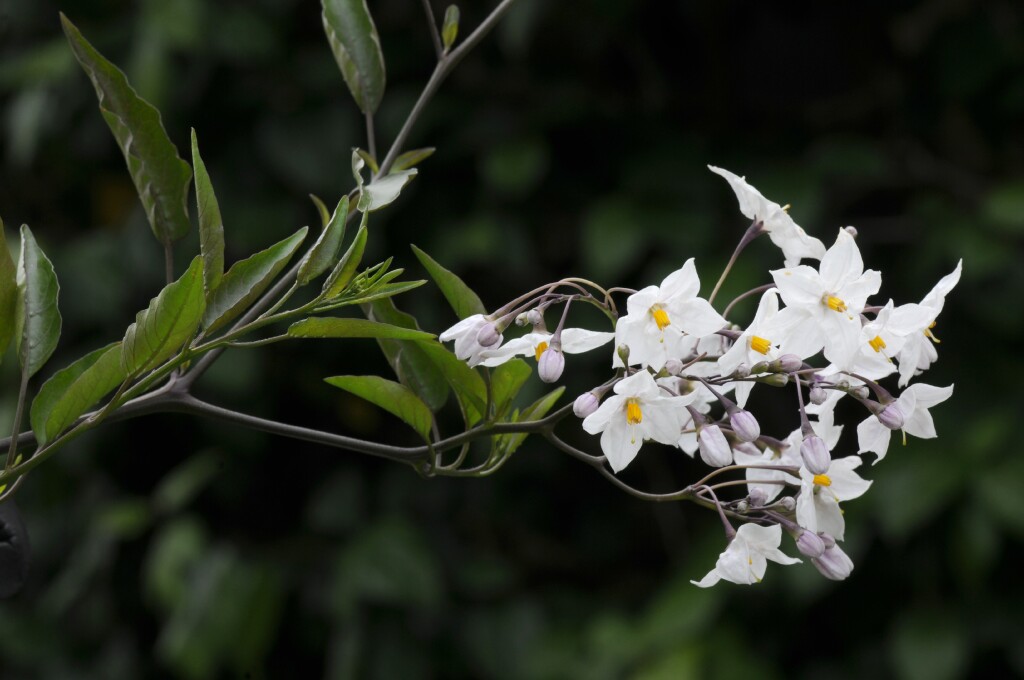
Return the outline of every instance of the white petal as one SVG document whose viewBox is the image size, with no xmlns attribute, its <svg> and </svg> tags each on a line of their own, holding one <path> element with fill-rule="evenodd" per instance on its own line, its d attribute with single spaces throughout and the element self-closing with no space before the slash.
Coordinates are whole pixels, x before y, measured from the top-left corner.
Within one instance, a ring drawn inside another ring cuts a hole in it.
<svg viewBox="0 0 1024 680">
<path fill-rule="evenodd" d="M 572 354 L 577 353 L 582 353 L 590 351 L 611 342 L 616 335 L 611 332 L 600 332 L 579 328 L 568 328 L 563 330 L 561 337 L 562 347 L 563 352 Z"/>
<path fill-rule="evenodd" d="M 832 483 L 827 489 L 833 493 L 839 501 L 851 500 L 859 497 L 867 491 L 872 482 L 861 478 L 854 470 L 861 464 L 861 459 L 855 455 L 833 460 L 828 471 L 828 475 Z"/>
<path fill-rule="evenodd" d="M 620 418 L 613 418 L 602 434 L 601 441 L 601 448 L 612 470 L 617 473 L 626 467 L 636 456 L 643 443 L 642 435 L 636 426 L 628 426 L 624 412 Z"/>
<path fill-rule="evenodd" d="M 590 434 L 596 434 L 605 430 L 612 419 L 624 411 L 626 397 L 616 395 L 607 398 L 599 407 L 596 411 L 584 419 L 582 424 L 583 430 Z"/>
<path fill-rule="evenodd" d="M 656 286 L 650 285 L 631 295 L 627 299 L 627 309 L 628 315 L 637 316 L 647 314 L 650 307 L 660 301 L 661 295 L 660 289 Z"/>
<path fill-rule="evenodd" d="M 859 424 L 857 428 L 859 447 L 858 453 L 873 452 L 878 456 L 876 463 L 882 460 L 886 454 L 890 439 L 891 431 L 883 425 L 875 416 L 871 415 Z"/>
<path fill-rule="evenodd" d="M 881 274 L 874 270 L 868 270 L 857 278 L 834 290 L 839 297 L 843 299 L 852 313 L 857 314 L 863 310 L 868 297 L 877 293 L 881 285 Z"/>
<path fill-rule="evenodd" d="M 662 301 L 669 303 L 675 300 L 685 300 L 695 297 L 699 291 L 700 283 L 696 270 L 694 258 L 689 258 L 680 269 L 668 275 L 661 284 Z"/>
<path fill-rule="evenodd" d="M 822 257 L 819 269 L 822 283 L 825 289 L 829 291 L 837 291 L 848 282 L 860 276 L 863 271 L 863 260 L 853 237 L 844 229 L 840 229 L 835 243 Z"/>
<path fill-rule="evenodd" d="M 717 569 L 712 569 L 700 582 L 691 580 L 691 583 L 699 587 L 706 588 L 716 585 L 722 578 L 718 575 Z"/>
<path fill-rule="evenodd" d="M 647 371 L 641 370 L 615 384 L 613 389 L 616 394 L 622 395 L 628 397 L 635 397 L 643 399 L 650 399 L 659 396 L 661 392 L 653 378 Z"/>
<path fill-rule="evenodd" d="M 684 332 L 697 337 L 708 336 L 727 326 L 726 320 L 705 300 L 701 298 L 694 298 L 684 302 L 673 304 L 673 310 L 679 316 L 678 321 L 674 321 Z"/>
<path fill-rule="evenodd" d="M 641 426 L 644 433 L 644 437 L 664 444 L 673 445 L 679 440 L 681 428 L 680 421 L 680 412 L 685 409 L 685 402 L 683 397 L 675 398 L 660 398 L 646 402 L 642 405 L 643 419 Z"/>
</svg>

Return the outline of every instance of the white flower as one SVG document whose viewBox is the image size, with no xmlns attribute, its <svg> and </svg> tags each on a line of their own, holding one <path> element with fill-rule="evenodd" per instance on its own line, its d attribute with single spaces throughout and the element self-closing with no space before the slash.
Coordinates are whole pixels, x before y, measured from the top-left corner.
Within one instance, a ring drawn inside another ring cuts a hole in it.
<svg viewBox="0 0 1024 680">
<path fill-rule="evenodd" d="M 681 268 L 667 277 L 660 286 L 648 286 L 627 298 L 627 314 L 618 320 L 615 333 L 616 347 L 624 345 L 629 347 L 629 361 L 631 365 L 639 365 L 660 370 L 669 358 L 679 358 L 682 354 L 681 344 L 685 334 L 700 337 L 711 335 L 727 325 L 725 319 L 704 299 L 697 297 L 700 284 L 692 257 Z M 613 361 L 613 367 L 622 367 L 622 362 L 616 351 Z"/>
<path fill-rule="evenodd" d="M 532 356 L 538 361 L 551 342 L 552 334 L 544 332 L 532 332 L 511 340 L 497 348 L 487 348 L 480 352 L 479 365 L 491 367 L 501 365 L 516 356 Z M 565 328 L 561 335 L 561 352 L 570 354 L 587 352 L 610 342 L 614 337 L 614 332 L 599 332 L 578 328 Z"/>
<path fill-rule="evenodd" d="M 737 197 L 741 213 L 756 223 L 760 222 L 762 228 L 783 252 L 786 267 L 797 266 L 802 258 L 821 259 L 825 253 L 825 248 L 821 241 L 806 234 L 789 215 L 786 208 L 768 200 L 756 189 L 740 177 L 729 171 L 709 165 L 709 169 L 727 180 Z"/>
<path fill-rule="evenodd" d="M 877 292 L 881 284 L 880 274 L 873 270 L 864 271 L 862 258 L 853 238 L 847 231 L 840 229 L 835 243 L 823 256 L 818 271 L 806 265 L 771 271 L 775 283 L 788 307 L 780 312 L 777 319 L 783 352 L 806 358 L 824 348 L 825 357 L 834 363 L 844 363 L 856 350 L 861 328 L 860 314 L 868 297 Z"/>
<path fill-rule="evenodd" d="M 721 375 L 727 376 L 733 373 L 742 363 L 749 367 L 764 361 L 773 361 L 779 357 L 778 342 L 772 339 L 772 323 L 779 311 L 778 290 L 773 288 L 765 292 L 760 300 L 754 318 L 730 348 L 718 360 L 718 367 Z"/>
<path fill-rule="evenodd" d="M 679 437 L 682 418 L 686 411 L 685 406 L 693 400 L 693 395 L 674 397 L 665 396 L 648 372 L 641 371 L 617 383 L 614 387 L 615 395 L 610 397 L 593 413 L 584 419 L 582 425 L 584 430 L 591 434 L 601 433 L 601 448 L 614 472 L 619 472 L 633 460 L 646 438 L 665 444 L 675 444 Z"/>
<path fill-rule="evenodd" d="M 907 341 L 896 356 L 899 363 L 899 387 L 907 385 L 913 376 L 928 368 L 936 360 L 938 356 L 933 344 L 939 342 L 932 332 L 937 317 L 941 313 L 946 295 L 958 284 L 961 275 L 962 259 L 954 271 L 942 278 L 922 301 L 920 306 L 928 309 L 930 313 L 923 326 L 908 336 Z"/>
<path fill-rule="evenodd" d="M 714 568 L 700 581 L 690 581 L 698 586 L 706 588 L 713 586 L 723 579 L 738 584 L 752 584 L 760 582 L 763 578 L 767 567 L 767 559 L 785 565 L 800 563 L 800 559 L 787 556 L 779 548 L 782 536 L 782 530 L 779 524 L 766 527 L 751 523 L 746 523 L 741 526 L 725 550 L 720 555 Z"/>
<path fill-rule="evenodd" d="M 856 351 L 844 362 L 832 364 L 819 373 L 824 376 L 842 371 L 859 374 L 869 379 L 877 380 L 888 375 L 897 369 L 892 359 L 903 347 L 909 337 L 920 335 L 923 339 L 923 332 L 931 321 L 929 308 L 915 304 L 911 304 L 895 307 L 891 299 L 878 313 L 875 319 L 862 327 Z"/>
<path fill-rule="evenodd" d="M 833 536 L 838 540 L 843 540 L 845 524 L 839 503 L 859 497 L 870 487 L 871 482 L 863 479 L 853 471 L 863 462 L 859 456 L 848 456 L 843 458 L 834 459 L 825 474 L 814 475 L 802 466 L 800 471 L 801 489 L 796 505 L 796 515 L 798 523 L 807 530 L 817 533 L 824 532 Z"/>
<path fill-rule="evenodd" d="M 496 344 L 502 342 L 500 333 L 497 342 L 488 347 L 481 345 L 476 338 L 482 328 L 493 321 L 490 317 L 480 314 L 476 314 L 463 319 L 439 335 L 439 340 L 443 342 L 454 341 L 454 352 L 458 358 L 468 362 L 470 366 L 479 365 L 483 351 L 493 351 Z"/>
<path fill-rule="evenodd" d="M 919 438 L 933 438 L 937 436 L 933 420 L 928 409 L 948 399 L 953 394 L 953 385 L 944 388 L 918 383 L 906 388 L 891 406 L 895 405 L 903 417 L 903 432 Z M 889 444 L 892 431 L 883 425 L 876 416 L 872 415 L 858 425 L 859 453 L 871 451 L 878 455 L 876 463 L 885 457 Z"/>
</svg>

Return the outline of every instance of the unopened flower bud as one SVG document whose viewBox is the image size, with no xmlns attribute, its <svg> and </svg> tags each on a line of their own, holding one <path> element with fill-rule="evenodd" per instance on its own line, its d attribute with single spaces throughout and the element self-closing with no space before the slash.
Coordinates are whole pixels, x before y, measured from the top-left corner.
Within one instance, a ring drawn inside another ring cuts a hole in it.
<svg viewBox="0 0 1024 680">
<path fill-rule="evenodd" d="M 730 416 L 730 424 L 733 430 L 739 439 L 744 442 L 750 442 L 756 440 L 760 435 L 760 427 L 755 417 L 749 411 L 736 409 Z"/>
<path fill-rule="evenodd" d="M 751 366 L 749 370 L 750 374 L 758 374 L 765 373 L 769 372 L 769 363 L 765 361 L 761 361 Z"/>
<path fill-rule="evenodd" d="M 878 420 L 886 427 L 891 430 L 901 429 L 904 425 L 904 415 L 899 407 L 896 403 L 891 403 L 883 408 L 877 415 Z"/>
<path fill-rule="evenodd" d="M 868 386 L 859 386 L 851 388 L 849 393 L 853 396 L 862 399 L 866 399 L 870 396 L 870 392 Z"/>
<path fill-rule="evenodd" d="M 749 492 L 747 499 L 748 504 L 752 507 L 761 507 L 767 502 L 767 495 L 765 491 L 758 486 Z"/>
<path fill-rule="evenodd" d="M 526 318 L 529 324 L 536 326 L 543 323 L 543 314 L 537 309 L 530 309 L 526 314 Z"/>
<path fill-rule="evenodd" d="M 749 366 L 744 363 L 740 363 L 734 370 L 731 375 L 731 377 L 738 378 L 744 378 L 750 375 L 751 371 Z"/>
<path fill-rule="evenodd" d="M 664 363 L 664 369 L 669 375 L 678 376 L 682 371 L 684 363 L 678 359 L 670 358 Z"/>
<path fill-rule="evenodd" d="M 803 365 L 802 359 L 794 354 L 783 354 L 773 363 L 773 367 L 779 372 L 787 373 L 796 371 L 801 369 Z"/>
<path fill-rule="evenodd" d="M 576 416 L 582 419 L 587 417 L 596 411 L 599 406 L 599 397 L 592 392 L 588 391 L 578 396 L 573 404 L 573 411 Z"/>
<path fill-rule="evenodd" d="M 618 356 L 622 362 L 624 366 L 629 366 L 629 357 L 630 351 L 628 345 L 619 345 L 616 350 Z"/>
<path fill-rule="evenodd" d="M 491 347 L 500 340 L 501 336 L 493 322 L 489 322 L 481 326 L 476 336 L 476 342 L 483 347 Z"/>
<path fill-rule="evenodd" d="M 741 452 L 749 456 L 759 457 L 761 455 L 761 451 L 755 444 L 748 442 L 741 442 L 734 445 L 732 450 Z"/>
<path fill-rule="evenodd" d="M 783 510 L 787 512 L 791 512 L 796 508 L 796 503 L 793 497 L 789 496 L 784 496 L 775 502 Z"/>
<path fill-rule="evenodd" d="M 839 581 L 846 579 L 852 571 L 854 566 L 852 561 L 839 546 L 835 544 L 826 548 L 822 555 L 811 560 L 814 565 L 822 575 L 832 580 Z"/>
<path fill-rule="evenodd" d="M 819 532 L 819 536 L 822 540 L 824 544 L 826 549 L 828 549 L 836 545 L 834 537 L 827 533 L 823 532 Z"/>
<path fill-rule="evenodd" d="M 552 383 L 556 381 L 561 377 L 565 364 L 565 360 L 562 352 L 559 347 L 551 346 L 544 350 L 538 362 L 538 375 L 543 382 Z"/>
<path fill-rule="evenodd" d="M 741 500 L 737 502 L 735 507 L 736 511 L 740 513 L 744 513 L 748 511 L 749 505 L 746 500 Z"/>
<path fill-rule="evenodd" d="M 713 467 L 723 467 L 732 463 L 733 459 L 732 451 L 721 429 L 716 425 L 708 425 L 700 428 L 698 435 L 698 445 L 701 457 L 704 462 Z"/>
<path fill-rule="evenodd" d="M 516 326 L 523 327 L 529 323 L 528 318 L 528 312 L 524 312 L 517 315 L 515 319 Z"/>
<path fill-rule="evenodd" d="M 821 475 L 826 474 L 831 463 L 830 453 L 823 439 L 815 435 L 809 435 L 803 439 L 800 450 L 801 455 L 805 468 L 814 475 Z"/>
<path fill-rule="evenodd" d="M 827 399 L 827 390 L 816 384 L 809 389 L 809 399 L 812 404 L 819 405 L 824 404 Z"/>
<path fill-rule="evenodd" d="M 804 555 L 811 558 L 818 558 L 825 552 L 826 546 L 823 540 L 817 534 L 803 529 L 796 541 L 797 548 Z"/>
<path fill-rule="evenodd" d="M 776 387 L 783 387 L 787 385 L 789 381 L 789 376 L 785 373 L 774 373 L 756 379 L 758 383 L 764 384 Z"/>
<path fill-rule="evenodd" d="M 847 226 L 843 228 L 848 234 L 854 238 L 857 238 L 858 232 L 856 228 L 852 226 Z"/>
</svg>

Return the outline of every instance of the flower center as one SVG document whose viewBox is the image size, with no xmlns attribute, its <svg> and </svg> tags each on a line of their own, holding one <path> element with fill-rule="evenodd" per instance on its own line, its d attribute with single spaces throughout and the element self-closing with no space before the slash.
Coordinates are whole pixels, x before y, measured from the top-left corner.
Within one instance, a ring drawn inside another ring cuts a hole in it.
<svg viewBox="0 0 1024 680">
<path fill-rule="evenodd" d="M 771 342 L 768 339 L 757 336 L 752 336 L 750 340 L 750 345 L 752 350 L 766 356 L 771 346 Z"/>
<path fill-rule="evenodd" d="M 666 311 L 660 307 L 652 307 L 650 311 L 660 331 L 662 331 L 671 323 L 668 315 Z"/>
<path fill-rule="evenodd" d="M 632 425 L 637 425 L 641 423 L 643 419 L 643 415 L 638 400 L 632 398 L 627 400 L 626 405 L 626 412 L 627 424 Z"/>
<path fill-rule="evenodd" d="M 823 474 L 814 475 L 812 482 L 816 485 L 827 487 L 831 486 L 832 482 L 831 478 L 827 475 Z"/>
<path fill-rule="evenodd" d="M 876 353 L 887 347 L 884 340 L 878 334 L 872 339 L 867 342 Z"/>
<path fill-rule="evenodd" d="M 535 348 L 535 359 L 539 362 L 542 354 L 547 350 L 549 345 L 546 341 L 541 341 Z"/>
<path fill-rule="evenodd" d="M 932 333 L 932 329 L 935 327 L 936 323 L 934 320 L 924 331 L 924 335 L 934 343 L 937 344 L 941 344 L 941 341 Z"/>
<path fill-rule="evenodd" d="M 834 311 L 839 312 L 843 312 L 847 311 L 847 305 L 841 298 L 831 295 L 827 295 L 824 301 L 827 306 Z"/>
</svg>

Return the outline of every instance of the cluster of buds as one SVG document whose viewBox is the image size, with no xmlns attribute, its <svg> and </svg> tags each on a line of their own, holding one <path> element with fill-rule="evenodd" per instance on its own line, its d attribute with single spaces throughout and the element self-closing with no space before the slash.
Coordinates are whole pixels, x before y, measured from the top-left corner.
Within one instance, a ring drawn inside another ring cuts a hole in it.
<svg viewBox="0 0 1024 680">
<path fill-rule="evenodd" d="M 620 317 L 607 290 L 603 300 L 586 292 L 564 292 L 575 278 L 549 285 L 511 302 L 493 315 L 467 318 L 440 336 L 455 341 L 455 353 L 472 365 L 495 366 L 515 356 L 534 356 L 541 379 L 550 383 L 562 377 L 566 354 L 586 352 L 614 343 L 611 355 L 612 379 L 579 396 L 572 406 L 586 433 L 599 436 L 604 461 L 615 474 L 630 465 L 646 441 L 675 447 L 713 468 L 708 475 L 679 494 L 718 511 L 729 543 L 714 567 L 697 585 L 707 588 L 721 580 L 750 585 L 763 579 L 768 559 L 784 565 L 801 561 L 780 551 L 783 528 L 793 537 L 795 548 L 829 579 L 843 580 L 854 566 L 840 546 L 846 528 L 842 504 L 865 494 L 871 483 L 858 475 L 862 454 L 873 453 L 876 463 L 885 457 L 893 430 L 925 439 L 937 436 L 929 409 L 950 397 L 954 388 L 909 383 L 937 359 L 934 327 L 946 296 L 960 279 L 961 263 L 918 303 L 870 305 L 868 301 L 881 287 L 881 273 L 865 269 L 852 227 L 840 229 L 831 248 L 806 233 L 779 204 L 770 201 L 742 178 L 713 166 L 709 169 L 728 180 L 750 225 L 735 253 L 764 233 L 783 251 L 784 267 L 769 272 L 772 282 L 737 297 L 760 296 L 754 316 L 744 327 L 727 319 L 732 303 L 720 314 L 709 299 L 700 298 L 700 282 L 693 258 L 658 284 L 631 292 Z M 795 385 L 794 411 L 801 425 L 782 438 L 769 437 L 746 405 L 753 389 Z M 858 453 L 839 457 L 835 453 L 844 426 L 834 423 L 834 407 L 846 396 L 864 406 L 864 418 L 857 427 Z M 615 326 L 610 333 L 564 327 L 570 302 L 582 299 L 604 307 Z M 722 500 L 716 492 L 732 490 L 737 482 L 711 483 L 730 470 L 745 475 L 746 496 Z M 566 305 L 554 333 L 545 330 L 544 310 L 555 303 Z M 502 333 L 513 320 L 533 330 L 502 345 Z M 899 394 L 895 396 L 877 382 L 895 373 Z M 800 263 L 817 259 L 817 267 Z M 729 520 L 742 522 L 737 531 Z"/>
</svg>

